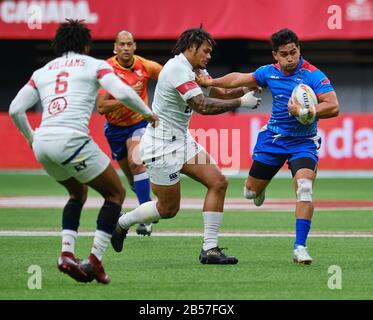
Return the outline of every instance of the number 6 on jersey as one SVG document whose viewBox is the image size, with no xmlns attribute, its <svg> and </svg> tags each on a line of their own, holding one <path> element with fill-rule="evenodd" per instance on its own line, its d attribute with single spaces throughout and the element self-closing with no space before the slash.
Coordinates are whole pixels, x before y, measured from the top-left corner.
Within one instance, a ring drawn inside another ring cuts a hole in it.
<svg viewBox="0 0 373 320">
<path fill-rule="evenodd" d="M 64 71 L 61 71 L 57 76 L 55 89 L 55 93 L 58 94 L 62 94 L 66 92 L 68 87 L 68 83 L 66 79 L 69 75 L 69 73 Z"/>
</svg>

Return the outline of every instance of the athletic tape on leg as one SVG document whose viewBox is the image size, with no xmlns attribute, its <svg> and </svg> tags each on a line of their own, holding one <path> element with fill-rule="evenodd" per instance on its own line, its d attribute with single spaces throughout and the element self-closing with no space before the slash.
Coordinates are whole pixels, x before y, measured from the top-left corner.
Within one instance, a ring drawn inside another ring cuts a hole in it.
<svg viewBox="0 0 373 320">
<path fill-rule="evenodd" d="M 312 202 L 312 180 L 304 178 L 305 179 L 298 179 L 297 182 L 298 187 L 297 190 L 297 202 L 303 201 Z"/>
</svg>

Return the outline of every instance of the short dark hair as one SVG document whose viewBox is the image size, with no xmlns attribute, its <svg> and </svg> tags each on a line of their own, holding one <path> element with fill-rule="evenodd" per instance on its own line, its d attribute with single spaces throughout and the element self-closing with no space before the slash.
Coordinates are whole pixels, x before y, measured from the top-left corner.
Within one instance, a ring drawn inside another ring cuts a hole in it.
<svg viewBox="0 0 373 320">
<path fill-rule="evenodd" d="M 296 34 L 296 33 L 289 29 L 285 28 L 284 28 L 273 34 L 272 34 L 270 42 L 272 47 L 273 51 L 277 51 L 280 46 L 285 45 L 291 43 L 295 43 L 297 47 L 298 45 L 299 47 L 299 40 Z"/>
<path fill-rule="evenodd" d="M 72 51 L 78 53 L 86 53 L 87 47 L 90 48 L 92 40 L 90 32 L 91 32 L 83 22 L 85 20 L 80 20 L 66 19 L 66 22 L 60 24 L 56 32 L 55 37 L 52 42 L 52 45 L 57 55 L 59 56 L 66 52 Z"/>
<path fill-rule="evenodd" d="M 194 45 L 196 45 L 196 49 L 197 49 L 202 45 L 204 41 L 206 41 L 213 47 L 216 43 L 210 34 L 200 26 L 199 28 L 194 28 L 186 30 L 182 33 L 178 39 L 176 44 L 172 51 L 173 54 L 179 54 L 183 52 Z"/>
</svg>

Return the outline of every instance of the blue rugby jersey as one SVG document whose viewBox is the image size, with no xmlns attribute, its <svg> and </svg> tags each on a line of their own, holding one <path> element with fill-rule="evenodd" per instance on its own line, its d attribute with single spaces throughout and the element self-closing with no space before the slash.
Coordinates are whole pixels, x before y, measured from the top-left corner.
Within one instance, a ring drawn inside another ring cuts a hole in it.
<svg viewBox="0 0 373 320">
<path fill-rule="evenodd" d="M 269 88 L 272 94 L 273 99 L 271 116 L 267 125 L 268 129 L 277 134 L 282 134 L 288 136 L 296 136 L 296 137 L 317 135 L 317 121 L 309 125 L 303 125 L 293 116 L 289 115 L 287 105 L 293 90 L 298 84 L 302 83 L 306 84 L 312 88 L 317 96 L 334 90 L 329 80 L 324 73 L 308 62 L 301 57 L 298 65 L 295 71 L 290 74 L 284 74 L 281 70 L 279 64 L 266 65 L 259 68 L 253 73 L 253 77 L 259 86 Z"/>
</svg>

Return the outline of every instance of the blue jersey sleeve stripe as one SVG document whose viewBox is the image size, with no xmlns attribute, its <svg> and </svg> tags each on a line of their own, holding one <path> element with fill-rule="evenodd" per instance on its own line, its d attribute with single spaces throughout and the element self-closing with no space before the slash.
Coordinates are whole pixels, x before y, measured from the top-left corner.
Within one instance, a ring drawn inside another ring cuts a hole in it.
<svg viewBox="0 0 373 320">
<path fill-rule="evenodd" d="M 335 91 L 333 87 L 329 87 L 331 88 L 328 88 L 324 90 L 316 92 L 315 92 L 317 97 L 318 97 L 323 94 L 329 92 Z"/>
</svg>

